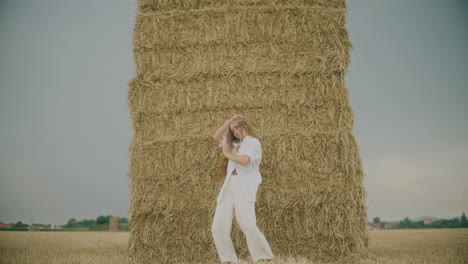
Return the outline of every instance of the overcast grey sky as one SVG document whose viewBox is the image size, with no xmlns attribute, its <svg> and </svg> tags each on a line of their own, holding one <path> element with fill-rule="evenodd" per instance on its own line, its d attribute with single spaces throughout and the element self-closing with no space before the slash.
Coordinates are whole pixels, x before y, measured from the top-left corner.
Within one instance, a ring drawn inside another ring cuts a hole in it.
<svg viewBox="0 0 468 264">
<path fill-rule="evenodd" d="M 17 221 L 65 225 L 69 218 L 88 219 L 103 215 L 127 216 L 130 194 L 127 173 L 129 164 L 128 147 L 133 133 L 126 99 L 129 80 L 133 77 L 132 33 L 137 0 L 67 0 L 1 0 L 0 5 L 0 220 L 7 223 Z M 465 48 L 468 44 L 468 5 L 466 1 L 410 0 L 349 0 L 347 18 L 350 37 L 359 52 L 353 51 L 346 82 L 355 116 L 355 134 L 358 140 L 364 168 L 369 220 L 378 215 L 385 221 L 422 216 L 452 217 L 468 211 L 468 125 L 465 116 L 468 111 L 468 55 Z"/>
</svg>

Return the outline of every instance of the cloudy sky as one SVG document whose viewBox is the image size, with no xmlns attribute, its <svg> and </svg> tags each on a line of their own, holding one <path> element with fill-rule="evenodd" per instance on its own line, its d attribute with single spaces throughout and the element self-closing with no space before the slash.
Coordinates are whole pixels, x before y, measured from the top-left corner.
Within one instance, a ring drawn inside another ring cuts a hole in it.
<svg viewBox="0 0 468 264">
<path fill-rule="evenodd" d="M 30 223 L 65 224 L 70 218 L 89 219 L 102 215 L 127 216 L 130 194 L 127 173 L 129 164 L 128 147 L 133 132 L 126 99 L 128 82 L 133 76 L 132 32 L 137 0 L 66 0 L 1 0 L 0 5 L 0 221 L 7 223 L 19 221 Z M 464 48 L 468 46 L 468 4 L 462 0 L 397 0 L 348 0 L 347 28 L 357 51 L 353 51 L 346 82 L 355 116 L 355 134 L 358 140 L 364 168 L 369 220 L 378 215 L 385 221 L 422 216 L 452 217 L 468 211 L 468 125 L 465 116 L 468 111 L 468 54 Z"/>
</svg>

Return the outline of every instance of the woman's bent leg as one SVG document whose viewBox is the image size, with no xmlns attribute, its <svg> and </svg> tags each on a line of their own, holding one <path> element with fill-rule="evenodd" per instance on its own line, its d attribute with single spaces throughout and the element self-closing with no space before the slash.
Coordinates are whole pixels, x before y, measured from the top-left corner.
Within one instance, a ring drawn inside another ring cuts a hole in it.
<svg viewBox="0 0 468 264">
<path fill-rule="evenodd" d="M 238 259 L 230 236 L 232 226 L 234 203 L 231 188 L 227 188 L 225 193 L 223 199 L 217 204 L 213 220 L 212 228 L 211 229 L 218 254 L 222 262 L 226 262 L 237 263 Z"/>
</svg>

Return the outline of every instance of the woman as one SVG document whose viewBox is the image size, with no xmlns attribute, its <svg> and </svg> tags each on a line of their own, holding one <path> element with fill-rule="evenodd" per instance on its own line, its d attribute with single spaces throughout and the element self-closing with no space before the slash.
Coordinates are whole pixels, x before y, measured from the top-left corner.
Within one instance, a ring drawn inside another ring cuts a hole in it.
<svg viewBox="0 0 468 264">
<path fill-rule="evenodd" d="M 262 180 L 259 170 L 262 154 L 260 141 L 256 138 L 255 133 L 244 117 L 240 115 L 235 115 L 224 123 L 216 132 L 213 136 L 214 139 L 222 149 L 227 162 L 222 163 L 222 171 L 226 178 L 217 199 L 217 204 L 212 227 L 212 232 L 218 254 L 222 262 L 238 263 L 238 261 L 230 235 L 234 210 L 238 223 L 246 237 L 248 249 L 254 263 L 261 259 L 268 259 L 270 262 L 277 263 L 273 255 L 270 247 L 265 237 L 256 224 L 255 205 L 257 189 Z M 223 135 L 227 132 L 227 137 Z"/>
</svg>

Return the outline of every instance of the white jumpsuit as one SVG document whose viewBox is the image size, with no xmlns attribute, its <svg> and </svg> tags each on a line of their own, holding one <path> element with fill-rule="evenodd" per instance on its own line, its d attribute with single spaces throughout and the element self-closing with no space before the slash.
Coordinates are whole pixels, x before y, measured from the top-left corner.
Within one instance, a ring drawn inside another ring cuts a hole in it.
<svg viewBox="0 0 468 264">
<path fill-rule="evenodd" d="M 217 199 L 217 204 L 213 220 L 212 231 L 216 248 L 219 256 L 222 262 L 238 263 L 238 259 L 230 235 L 234 213 L 241 229 L 246 237 L 248 249 L 254 263 L 261 259 L 272 259 L 274 256 L 268 243 L 265 237 L 256 225 L 255 204 L 256 191 L 261 181 L 261 177 L 259 173 L 259 164 L 261 160 L 261 147 L 259 141 L 254 137 L 246 136 L 240 145 L 239 152 L 233 151 L 233 154 L 240 155 L 247 155 L 251 158 L 251 163 L 247 165 L 242 165 L 229 160 L 228 169 L 225 181 Z M 231 174 L 235 167 L 238 175 Z M 218 146 L 223 148 L 223 143 Z"/>
</svg>

